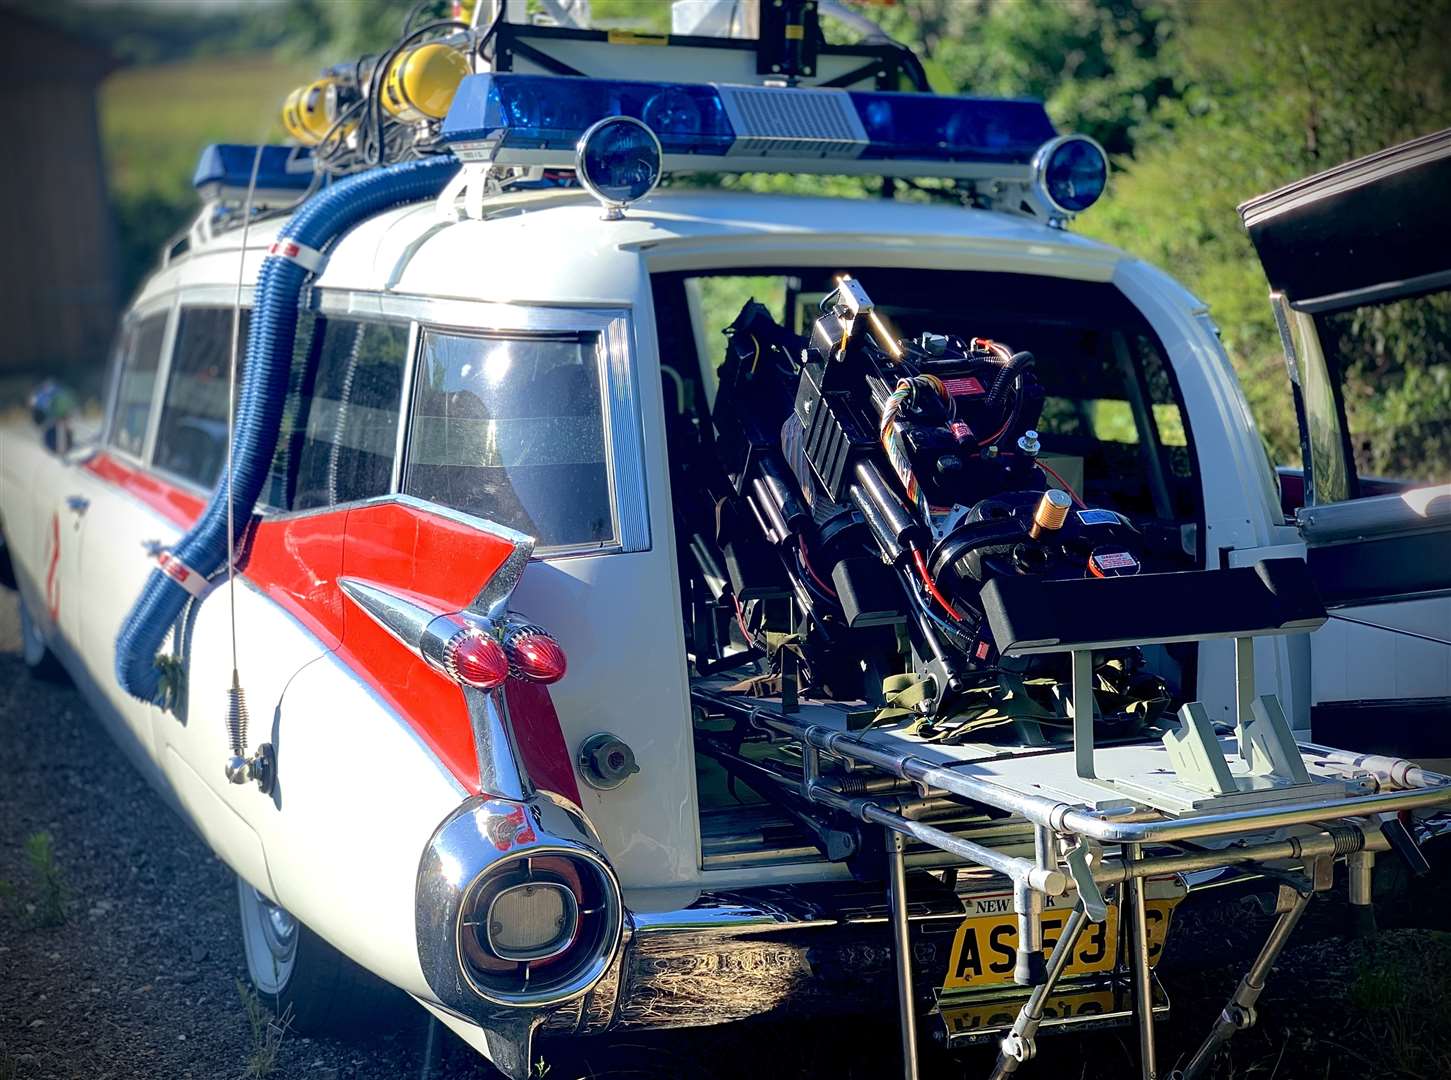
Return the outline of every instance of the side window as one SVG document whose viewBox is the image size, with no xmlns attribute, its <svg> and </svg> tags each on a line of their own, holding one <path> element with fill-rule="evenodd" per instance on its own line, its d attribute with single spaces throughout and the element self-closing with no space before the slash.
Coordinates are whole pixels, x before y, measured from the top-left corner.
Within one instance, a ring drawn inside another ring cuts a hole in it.
<svg viewBox="0 0 1451 1080">
<path fill-rule="evenodd" d="M 142 454 L 162 347 L 164 341 L 167 316 L 163 313 L 143 318 L 128 331 L 115 398 L 115 407 L 110 430 L 110 443 L 118 449 L 138 457 Z"/>
<path fill-rule="evenodd" d="M 327 507 L 386 494 L 391 490 L 409 332 L 407 325 L 318 317 L 311 320 L 311 333 L 299 332 L 299 353 L 294 363 L 292 384 L 284 411 L 283 434 L 273 469 L 272 504 L 295 510 Z"/>
<path fill-rule="evenodd" d="M 416 381 L 403 488 L 407 493 L 502 524 L 534 537 L 540 548 L 605 546 L 615 537 L 603 419 L 600 342 L 595 334 L 481 337 L 428 332 L 424 335 Z"/>
<path fill-rule="evenodd" d="M 234 311 L 229 307 L 183 307 L 181 313 L 157 436 L 153 462 L 158 468 L 210 489 L 219 478 L 226 460 L 229 381 Z M 249 311 L 240 312 L 239 363 L 248 328 Z"/>
</svg>

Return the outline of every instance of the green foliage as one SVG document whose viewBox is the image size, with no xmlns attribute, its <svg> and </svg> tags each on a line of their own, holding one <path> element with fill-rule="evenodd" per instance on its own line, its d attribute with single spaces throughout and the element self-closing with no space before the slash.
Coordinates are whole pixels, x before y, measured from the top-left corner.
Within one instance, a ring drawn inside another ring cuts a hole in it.
<svg viewBox="0 0 1451 1080">
<path fill-rule="evenodd" d="M 66 921 L 66 906 L 68 890 L 61 871 L 55 859 L 53 841 L 49 832 L 41 831 L 28 836 L 25 842 L 25 849 L 37 892 L 35 918 L 37 925 L 48 928 L 63 926 Z"/>
<path fill-rule="evenodd" d="M 280 106 L 285 93 L 317 71 L 313 63 L 280 61 L 265 53 L 246 57 L 218 57 L 123 70 L 104 82 L 100 96 L 101 128 L 117 230 L 119 270 L 124 294 L 128 295 L 156 265 L 162 246 L 188 225 L 200 207 L 190 181 L 201 149 L 213 142 L 281 141 Z"/>
<path fill-rule="evenodd" d="M 1298 445 L 1278 340 L 1267 303 L 1267 286 L 1235 207 L 1253 195 L 1451 123 L 1451 83 L 1439 48 L 1451 35 L 1451 4 L 1444 0 L 1406 0 L 1396 4 L 1326 5 L 1310 0 L 1222 0 L 1191 6 L 1175 52 L 1177 96 L 1162 99 L 1155 113 L 1157 128 L 1120 167 L 1104 205 L 1084 216 L 1080 230 L 1123 247 L 1167 269 L 1209 302 L 1271 452 L 1282 462 L 1298 463 Z M 1397 423 L 1428 430 L 1438 407 L 1445 417 L 1445 364 L 1399 380 L 1375 380 L 1375 372 L 1386 374 L 1386 350 L 1346 340 L 1345 351 L 1381 358 L 1353 365 L 1347 373 L 1352 426 L 1365 429 L 1374 446 L 1390 448 L 1375 457 L 1373 469 L 1403 472 L 1415 454 Z M 1385 343 L 1400 339 L 1402 357 L 1451 329 L 1447 321 L 1417 327 L 1388 309 L 1364 319 L 1361 330 Z"/>
<path fill-rule="evenodd" d="M 1059 126 L 1096 137 L 1112 154 L 1131 153 L 1139 136 L 1152 126 L 1157 105 L 1179 93 L 1172 73 L 1177 34 L 1183 20 L 1181 0 L 915 0 L 888 8 L 862 7 L 864 13 L 929 59 L 934 90 L 942 93 L 1040 97 Z"/>
</svg>

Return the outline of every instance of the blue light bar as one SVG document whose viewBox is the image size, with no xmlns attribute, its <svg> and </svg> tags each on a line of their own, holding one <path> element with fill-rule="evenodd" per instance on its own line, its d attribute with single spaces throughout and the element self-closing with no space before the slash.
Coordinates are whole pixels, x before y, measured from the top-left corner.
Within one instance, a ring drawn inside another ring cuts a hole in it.
<svg viewBox="0 0 1451 1080">
<path fill-rule="evenodd" d="M 692 157 L 706 158 L 693 167 L 734 171 L 771 169 L 761 158 L 790 159 L 781 170 L 839 171 L 842 162 L 863 161 L 849 171 L 968 175 L 972 169 L 942 169 L 944 163 L 996 166 L 1028 166 L 1036 150 L 1056 134 L 1041 102 L 827 89 L 646 82 L 486 72 L 465 78 L 443 123 L 441 136 L 462 159 L 554 164 L 557 151 L 570 153 L 585 130 L 605 117 L 620 115 L 640 120 L 657 133 L 669 168 L 690 168 Z M 547 154 L 517 155 L 510 151 L 551 151 Z"/>
<path fill-rule="evenodd" d="M 895 158 L 955 161 L 985 161 L 1020 164 L 1030 162 L 1038 148 L 1057 134 L 1041 102 L 1028 99 L 994 99 L 885 92 L 853 92 L 849 93 L 870 143 L 861 156 L 871 159 Z"/>
<path fill-rule="evenodd" d="M 507 74 L 479 74 L 463 79 L 443 124 L 441 136 L 446 143 L 485 143 L 491 146 L 532 149 L 567 149 L 572 153 L 580 137 L 594 123 L 612 116 L 627 116 L 642 121 L 654 131 L 665 153 L 725 154 L 736 139 L 717 91 L 711 86 L 673 83 L 635 82 L 568 77 Z"/>
<path fill-rule="evenodd" d="M 246 198 L 258 147 L 254 145 L 228 144 L 212 144 L 203 150 L 194 174 L 193 185 L 204 200 L 243 203 Z M 279 202 L 292 202 L 312 184 L 314 172 L 310 148 L 279 145 L 262 146 L 261 160 L 257 164 L 257 175 L 253 203 L 260 207 Z"/>
</svg>

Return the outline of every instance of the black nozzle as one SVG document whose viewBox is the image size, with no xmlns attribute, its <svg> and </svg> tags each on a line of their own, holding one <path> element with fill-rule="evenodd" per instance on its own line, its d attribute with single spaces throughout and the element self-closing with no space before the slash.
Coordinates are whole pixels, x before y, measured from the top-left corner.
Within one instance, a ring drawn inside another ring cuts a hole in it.
<svg viewBox="0 0 1451 1080">
<path fill-rule="evenodd" d="M 1038 986 L 1046 982 L 1047 968 L 1046 959 L 1042 952 L 1019 949 L 1014 972 L 1014 980 L 1016 984 L 1024 986 Z"/>
</svg>

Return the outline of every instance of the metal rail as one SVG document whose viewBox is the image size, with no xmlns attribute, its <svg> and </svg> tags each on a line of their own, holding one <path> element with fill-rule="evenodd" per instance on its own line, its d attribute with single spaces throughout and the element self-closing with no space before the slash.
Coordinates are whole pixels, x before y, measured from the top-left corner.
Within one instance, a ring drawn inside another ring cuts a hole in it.
<svg viewBox="0 0 1451 1080">
<path fill-rule="evenodd" d="M 1395 813 L 1451 805 L 1451 778 L 1402 759 L 1352 753 L 1299 743 L 1300 756 L 1372 782 L 1359 791 L 1325 799 L 1308 786 L 1303 801 L 1178 817 L 1133 803 L 1113 812 L 1049 797 L 872 744 L 855 734 L 807 722 L 800 714 L 773 709 L 736 696 L 698 687 L 691 691 L 696 704 L 750 724 L 774 741 L 799 742 L 803 750 L 800 786 L 776 772 L 769 779 L 809 801 L 883 828 L 887 841 L 889 906 L 897 969 L 905 1078 L 916 1080 L 918 1043 L 906 892 L 906 838 L 1001 875 L 1011 883 L 1020 944 L 1014 981 L 1034 987 L 1002 1045 L 992 1080 L 1009 1076 L 1031 1058 L 1046 999 L 1062 977 L 1084 925 L 1107 915 L 1102 888 L 1118 889 L 1125 913 L 1123 928 L 1138 1026 L 1142 1080 L 1158 1080 L 1144 879 L 1235 866 L 1261 866 L 1282 876 L 1285 867 L 1304 869 L 1304 884 L 1281 894 L 1280 916 L 1267 942 L 1190 1064 L 1173 1079 L 1193 1080 L 1234 1032 L 1254 1024 L 1254 1003 L 1314 890 L 1330 887 L 1334 860 L 1345 859 L 1349 865 L 1350 899 L 1362 927 L 1373 924 L 1370 908 L 1371 867 L 1376 853 L 1392 850 L 1414 864 L 1422 858 Z M 1015 857 L 948 831 L 971 823 L 920 819 L 957 807 L 969 812 L 987 806 L 1020 817 L 1033 826 L 1034 858 Z M 1041 916 L 1046 898 L 1077 893 L 1077 906 L 1045 963 Z M 880 771 L 866 776 L 822 773 L 823 755 Z M 1262 839 L 1268 834 L 1310 827 L 1315 831 L 1279 839 Z M 1197 848 L 1193 841 L 1236 839 L 1224 846 Z M 1242 688 L 1252 672 L 1240 672 Z M 1119 850 L 1107 857 L 1102 844 Z"/>
</svg>

